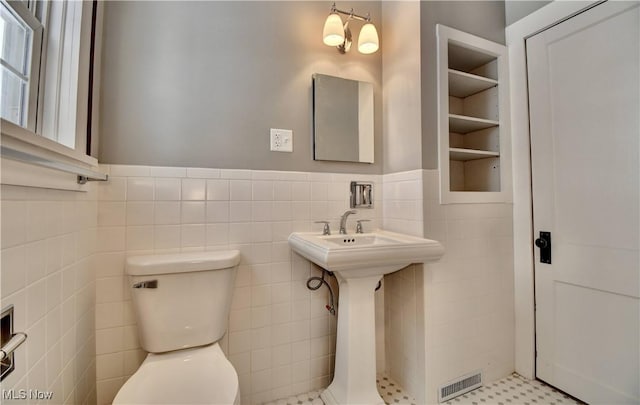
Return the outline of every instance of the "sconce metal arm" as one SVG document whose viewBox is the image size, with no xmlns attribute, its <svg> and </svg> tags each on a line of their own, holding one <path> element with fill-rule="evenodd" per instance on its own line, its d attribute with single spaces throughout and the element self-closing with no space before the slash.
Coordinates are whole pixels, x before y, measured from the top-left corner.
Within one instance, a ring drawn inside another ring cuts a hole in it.
<svg viewBox="0 0 640 405">
<path fill-rule="evenodd" d="M 343 10 L 337 9 L 335 3 L 333 3 L 331 10 L 332 13 L 337 13 L 349 16 L 349 19 L 354 19 L 356 20 L 370 22 L 371 20 L 370 15 L 368 12 L 366 16 L 360 16 L 362 15 L 355 14 L 353 8 L 349 11 L 345 11 Z"/>
</svg>

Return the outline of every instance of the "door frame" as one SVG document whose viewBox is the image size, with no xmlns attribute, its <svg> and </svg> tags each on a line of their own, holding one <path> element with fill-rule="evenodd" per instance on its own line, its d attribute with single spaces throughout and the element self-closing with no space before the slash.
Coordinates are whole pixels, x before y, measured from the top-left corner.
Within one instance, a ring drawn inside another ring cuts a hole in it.
<svg viewBox="0 0 640 405">
<path fill-rule="evenodd" d="M 529 120 L 526 53 L 525 43 L 526 39 L 575 15 L 603 1 L 554 1 L 516 22 L 506 28 L 506 41 L 508 52 L 510 76 L 511 124 L 513 200 L 514 286 L 515 332 L 515 369 L 518 374 L 530 379 L 535 379 L 535 299 L 534 290 L 533 217 Z"/>
</svg>

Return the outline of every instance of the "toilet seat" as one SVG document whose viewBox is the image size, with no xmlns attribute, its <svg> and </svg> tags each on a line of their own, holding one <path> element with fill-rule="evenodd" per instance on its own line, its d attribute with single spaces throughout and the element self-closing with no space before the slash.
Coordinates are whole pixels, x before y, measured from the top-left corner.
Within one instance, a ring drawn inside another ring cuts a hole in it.
<svg viewBox="0 0 640 405">
<path fill-rule="evenodd" d="M 207 346 L 158 354 L 150 353 L 139 368 L 121 388 L 113 402 L 114 405 L 137 404 L 222 404 L 226 405 L 239 404 L 239 385 L 237 373 L 222 351 L 218 343 Z"/>
</svg>

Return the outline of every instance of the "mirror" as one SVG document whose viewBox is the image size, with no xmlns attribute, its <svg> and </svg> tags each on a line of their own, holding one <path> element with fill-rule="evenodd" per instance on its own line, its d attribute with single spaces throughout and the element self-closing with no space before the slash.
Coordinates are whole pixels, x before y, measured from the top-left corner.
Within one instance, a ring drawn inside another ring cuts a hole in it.
<svg viewBox="0 0 640 405">
<path fill-rule="evenodd" d="M 314 160 L 321 160 L 374 163 L 374 117 L 373 84 L 320 74 L 313 74 L 313 117 L 314 139 Z"/>
</svg>

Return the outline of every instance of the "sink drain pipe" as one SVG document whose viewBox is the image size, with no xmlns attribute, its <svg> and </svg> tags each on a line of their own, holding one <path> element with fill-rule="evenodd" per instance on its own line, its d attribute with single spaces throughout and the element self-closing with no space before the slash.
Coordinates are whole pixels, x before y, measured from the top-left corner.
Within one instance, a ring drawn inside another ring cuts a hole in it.
<svg viewBox="0 0 640 405">
<path fill-rule="evenodd" d="M 308 279 L 306 283 L 308 289 L 313 291 L 317 290 L 323 286 L 321 285 L 325 285 L 329 291 L 330 297 L 330 304 L 326 305 L 326 309 L 335 317 L 336 313 L 334 302 L 334 294 L 330 285 L 325 279 L 325 274 L 335 278 L 334 273 L 323 269 L 321 277 L 313 276 Z M 377 292 L 381 287 L 381 281 L 379 281 L 375 289 Z"/>
</svg>

